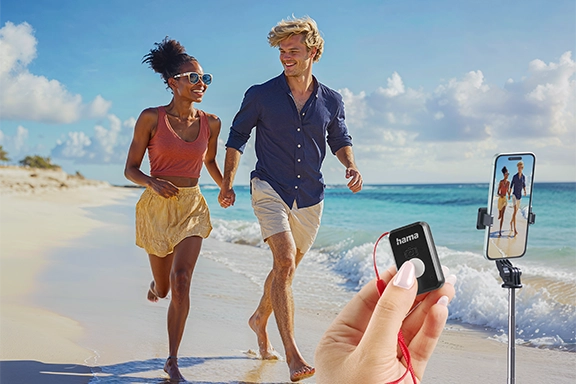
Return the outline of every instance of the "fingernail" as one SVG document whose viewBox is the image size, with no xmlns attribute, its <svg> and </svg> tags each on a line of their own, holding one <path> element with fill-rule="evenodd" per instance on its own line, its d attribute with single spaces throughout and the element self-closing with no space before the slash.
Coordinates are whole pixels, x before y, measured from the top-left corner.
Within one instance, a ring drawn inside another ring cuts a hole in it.
<svg viewBox="0 0 576 384">
<path fill-rule="evenodd" d="M 457 279 L 456 275 L 452 274 L 445 279 L 445 283 L 446 283 L 450 284 L 454 286 L 457 280 Z"/>
<path fill-rule="evenodd" d="M 443 265 L 442 267 L 443 275 L 446 276 L 450 274 L 450 269 L 447 267 Z"/>
<path fill-rule="evenodd" d="M 445 306 L 448 306 L 449 300 L 450 299 L 446 296 L 442 296 L 437 302 L 437 304 Z"/>
<path fill-rule="evenodd" d="M 410 261 L 406 261 L 401 267 L 393 282 L 395 286 L 405 289 L 410 289 L 414 284 L 416 280 L 415 275 L 415 267 Z"/>
</svg>

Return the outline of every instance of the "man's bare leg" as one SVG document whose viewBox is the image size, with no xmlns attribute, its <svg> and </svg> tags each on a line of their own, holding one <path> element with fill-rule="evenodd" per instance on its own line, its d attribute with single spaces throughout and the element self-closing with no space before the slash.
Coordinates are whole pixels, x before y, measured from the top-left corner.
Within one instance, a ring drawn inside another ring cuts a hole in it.
<svg viewBox="0 0 576 384">
<path fill-rule="evenodd" d="M 273 276 L 273 269 L 268 275 L 265 282 L 262 297 L 257 308 L 249 320 L 249 327 L 256 333 L 258 342 L 259 350 L 262 359 L 267 360 L 277 360 L 279 356 L 269 341 L 267 330 L 267 325 L 269 318 L 273 312 L 271 297 L 271 288 Z M 298 266 L 304 255 L 297 249 L 296 256 L 296 267 Z"/>
<path fill-rule="evenodd" d="M 510 237 L 512 237 L 516 236 L 518 233 L 516 227 L 516 216 L 518 209 L 516 205 L 515 204 L 512 218 L 510 223 L 511 233 L 513 228 L 514 234 L 515 235 Z"/>
<path fill-rule="evenodd" d="M 262 359 L 267 360 L 277 360 L 279 357 L 269 340 L 267 330 L 267 323 L 269 318 L 273 311 L 270 292 L 273 278 L 273 270 L 268 275 L 265 282 L 263 295 L 257 308 L 248 321 L 250 328 L 256 333 L 258 342 L 259 351 Z"/>
<path fill-rule="evenodd" d="M 291 284 L 295 273 L 297 252 L 292 236 L 291 232 L 284 232 L 274 235 L 267 239 L 274 258 L 273 269 L 271 273 L 269 296 L 271 304 L 286 353 L 286 360 L 290 370 L 290 377 L 292 381 L 297 381 L 312 376 L 315 371 L 304 359 L 299 351 L 294 338 L 294 307 Z M 263 316 L 259 319 L 263 321 Z M 262 323 L 260 320 L 260 327 Z"/>
</svg>

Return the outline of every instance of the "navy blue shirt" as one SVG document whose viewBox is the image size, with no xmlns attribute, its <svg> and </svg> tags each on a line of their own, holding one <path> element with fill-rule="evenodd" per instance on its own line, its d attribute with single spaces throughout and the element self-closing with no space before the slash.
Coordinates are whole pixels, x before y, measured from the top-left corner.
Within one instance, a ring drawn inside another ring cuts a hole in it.
<svg viewBox="0 0 576 384">
<path fill-rule="evenodd" d="M 513 194 L 516 198 L 516 199 L 520 200 L 522 197 L 522 189 L 526 187 L 525 181 L 525 177 L 524 173 L 520 178 L 517 172 L 513 177 L 511 184 L 512 184 Z"/>
<path fill-rule="evenodd" d="M 345 123 L 344 105 L 340 94 L 320 83 L 314 78 L 314 90 L 299 114 L 286 79 L 283 73 L 263 84 L 251 86 L 245 94 L 241 107 L 234 119 L 226 146 L 243 152 L 252 130 L 256 126 L 255 147 L 257 162 L 251 176 L 267 181 L 290 208 L 295 200 L 299 208 L 313 206 L 323 200 L 325 186 L 320 167 L 325 157 L 327 143 L 334 154 L 344 146 L 351 146 L 352 142 Z"/>
</svg>

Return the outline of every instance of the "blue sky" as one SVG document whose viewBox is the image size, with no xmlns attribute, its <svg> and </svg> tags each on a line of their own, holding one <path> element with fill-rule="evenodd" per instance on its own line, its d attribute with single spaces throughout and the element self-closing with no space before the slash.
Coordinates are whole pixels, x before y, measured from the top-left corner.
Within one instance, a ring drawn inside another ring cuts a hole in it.
<svg viewBox="0 0 576 384">
<path fill-rule="evenodd" d="M 68 172 L 80 171 L 87 177 L 127 185 L 123 175 L 124 162 L 136 117 L 146 107 L 168 104 L 171 97 L 159 76 L 141 62 L 143 56 L 166 35 L 180 41 L 215 79 L 199 107 L 220 117 L 223 123 L 218 158 L 221 165 L 228 129 L 247 88 L 281 73 L 277 50 L 267 45 L 267 32 L 283 17 L 308 15 L 316 20 L 326 41 L 324 56 L 313 67 L 318 80 L 343 94 L 348 124 L 359 169 L 368 183 L 489 182 L 493 156 L 498 152 L 531 151 L 537 155 L 535 181 L 576 181 L 576 4 L 573 0 L 477 1 L 341 1 L 213 1 L 208 2 L 127 0 L 77 1 L 11 1 L 2 2 L 0 21 L 0 143 L 15 163 L 31 153 L 50 157 Z M 344 170 L 332 155 L 327 156 L 323 170 L 328 184 L 344 183 Z M 236 181 L 245 185 L 256 158 L 250 149 L 243 157 Z M 201 182 L 212 182 L 204 170 Z"/>
</svg>

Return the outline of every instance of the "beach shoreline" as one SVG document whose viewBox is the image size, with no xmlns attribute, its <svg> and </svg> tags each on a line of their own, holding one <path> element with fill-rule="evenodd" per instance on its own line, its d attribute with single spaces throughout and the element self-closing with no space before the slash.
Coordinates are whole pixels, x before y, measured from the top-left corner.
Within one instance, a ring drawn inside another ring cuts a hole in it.
<svg viewBox="0 0 576 384">
<path fill-rule="evenodd" d="M 90 382 L 157 383 L 165 376 L 162 367 L 167 351 L 165 320 L 168 299 L 153 305 L 144 299 L 150 275 L 146 253 L 134 245 L 132 219 L 116 216 L 114 205 L 134 200 L 135 189 L 114 187 L 100 183 L 95 185 L 35 187 L 34 192 L 0 188 L 0 342 L 0 383 L 86 383 Z M 230 259 L 244 260 L 253 259 L 266 272 L 270 258 L 268 250 L 247 245 L 228 243 L 209 238 L 205 241 L 193 279 L 191 295 L 191 310 L 180 353 L 183 374 L 193 383 L 288 383 L 288 372 L 285 362 L 263 362 L 249 353 L 256 349 L 256 339 L 246 323 L 260 297 L 263 282 L 240 273 Z M 505 382 L 507 373 L 507 344 L 487 338 L 490 334 L 482 329 L 449 323 L 424 376 L 424 383 L 472 383 Z M 304 262 L 295 277 L 296 336 L 305 358 L 312 362 L 315 348 L 324 331 L 353 292 L 342 290 L 338 281 L 321 281 L 322 287 L 313 301 L 302 293 L 320 278 Z M 576 353 L 516 346 L 516 378 L 521 383 L 571 383 L 575 380 Z M 275 323 L 272 319 L 268 328 L 273 345 L 283 353 Z M 337 297 L 341 307 L 317 305 L 326 297 Z M 315 383 L 313 377 L 303 383 Z"/>
<path fill-rule="evenodd" d="M 78 176 L 68 175 L 60 170 L 46 170 L 9 166 L 0 169 L 0 382 L 12 383 L 23 382 L 62 383 L 61 378 L 56 372 L 68 373 L 73 372 L 79 383 L 88 383 L 92 377 L 92 370 L 85 364 L 93 352 L 80 346 L 78 342 L 84 331 L 81 325 L 74 319 L 62 315 L 33 301 L 31 297 L 36 290 L 44 288 L 37 281 L 40 274 L 50 266 L 45 256 L 48 251 L 66 246 L 73 239 L 80 238 L 90 231 L 105 224 L 89 217 L 84 208 L 112 204 L 132 192 L 119 188 L 115 188 L 104 182 L 84 179 Z M 47 376 L 38 372 L 53 372 Z"/>
</svg>

